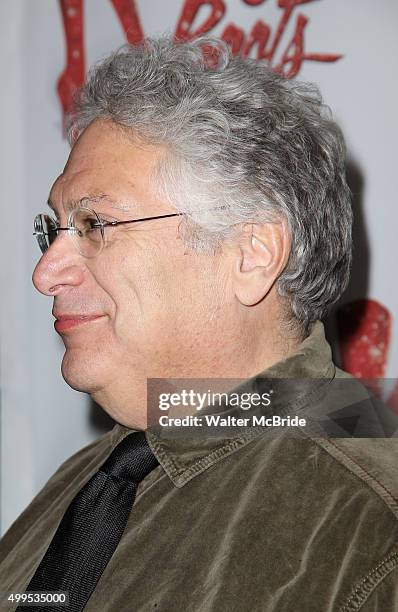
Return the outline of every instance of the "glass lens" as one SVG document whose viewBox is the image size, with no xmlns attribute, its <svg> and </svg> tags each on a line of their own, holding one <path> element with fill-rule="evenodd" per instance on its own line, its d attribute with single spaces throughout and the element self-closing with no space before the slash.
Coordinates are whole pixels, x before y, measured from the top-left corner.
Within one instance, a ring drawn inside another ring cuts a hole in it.
<svg viewBox="0 0 398 612">
<path fill-rule="evenodd" d="M 89 258 L 95 256 L 101 251 L 103 244 L 103 240 L 104 230 L 101 221 L 95 211 L 83 207 L 81 208 L 77 208 L 72 212 L 69 220 L 72 227 L 74 228 L 73 235 L 79 251 L 82 255 Z"/>
<path fill-rule="evenodd" d="M 54 241 L 58 234 L 57 227 L 57 222 L 53 218 L 46 214 L 38 214 L 34 221 L 34 229 L 35 233 L 40 249 L 44 253 Z"/>
</svg>

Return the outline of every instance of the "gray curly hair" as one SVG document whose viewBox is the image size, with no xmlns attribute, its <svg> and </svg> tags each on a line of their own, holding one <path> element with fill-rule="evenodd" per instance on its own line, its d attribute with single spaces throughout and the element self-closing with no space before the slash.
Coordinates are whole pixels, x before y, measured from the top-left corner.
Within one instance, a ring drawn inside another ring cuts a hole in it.
<svg viewBox="0 0 398 612">
<path fill-rule="evenodd" d="M 209 38 L 183 43 L 162 38 L 146 40 L 138 46 L 125 46 L 90 70 L 86 85 L 78 92 L 74 111 L 69 120 L 69 132 L 71 143 L 96 118 L 106 118 L 128 129 L 150 143 L 167 145 L 168 154 L 157 170 L 159 191 L 177 211 L 186 213 L 182 226 L 183 238 L 191 248 L 199 250 L 212 249 L 232 234 L 237 224 L 248 222 L 270 222 L 285 218 L 292 237 L 292 248 L 286 268 L 277 280 L 277 288 L 292 322 L 298 323 L 302 331 L 308 330 L 310 323 L 325 316 L 330 306 L 337 301 L 348 283 L 351 261 L 351 236 L 352 216 L 349 190 L 345 177 L 345 146 L 341 131 L 333 120 L 315 85 L 283 79 L 263 63 L 232 56 L 227 45 L 218 40 Z M 204 50 L 213 49 L 211 66 Z"/>
</svg>

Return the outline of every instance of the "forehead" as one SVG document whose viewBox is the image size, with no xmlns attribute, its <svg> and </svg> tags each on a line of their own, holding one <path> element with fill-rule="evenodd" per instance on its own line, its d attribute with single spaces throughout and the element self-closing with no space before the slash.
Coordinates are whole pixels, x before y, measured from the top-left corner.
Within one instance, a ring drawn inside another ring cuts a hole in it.
<svg viewBox="0 0 398 612">
<path fill-rule="evenodd" d="M 83 132 L 73 147 L 66 165 L 62 173 L 56 180 L 51 189 L 50 200 L 56 205 L 63 205 L 73 201 L 77 201 L 90 194 L 101 193 L 111 193 L 115 197 L 122 198 L 135 197 L 140 200 L 154 196 L 153 175 L 159 161 L 165 154 L 165 148 L 157 145 L 150 145 L 137 138 L 130 137 L 120 128 L 111 122 L 103 120 L 96 120 Z"/>
</svg>

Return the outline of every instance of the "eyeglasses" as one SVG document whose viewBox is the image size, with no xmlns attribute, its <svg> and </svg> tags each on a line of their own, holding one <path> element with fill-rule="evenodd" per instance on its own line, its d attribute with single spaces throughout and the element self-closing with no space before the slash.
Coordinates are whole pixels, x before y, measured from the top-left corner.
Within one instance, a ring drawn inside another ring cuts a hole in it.
<svg viewBox="0 0 398 612">
<path fill-rule="evenodd" d="M 68 227 L 60 227 L 58 221 L 49 215 L 44 213 L 39 213 L 34 220 L 34 234 L 37 239 L 40 248 L 43 254 L 48 249 L 55 240 L 60 231 L 67 231 L 73 238 L 79 252 L 83 256 L 87 258 L 92 258 L 98 255 L 101 251 L 105 243 L 105 228 L 109 227 L 152 220 L 174 217 L 183 215 L 185 213 L 175 213 L 148 217 L 137 219 L 122 221 L 105 221 L 101 219 L 95 211 L 85 207 L 77 207 L 71 213 L 68 220 Z"/>
</svg>

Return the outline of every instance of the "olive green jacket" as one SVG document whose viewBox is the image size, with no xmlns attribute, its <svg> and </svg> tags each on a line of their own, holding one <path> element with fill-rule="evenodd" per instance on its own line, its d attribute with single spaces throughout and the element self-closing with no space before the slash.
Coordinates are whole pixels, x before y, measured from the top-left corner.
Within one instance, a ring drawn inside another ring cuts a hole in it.
<svg viewBox="0 0 398 612">
<path fill-rule="evenodd" d="M 216 436 L 187 441 L 180 437 L 167 439 L 154 431 L 147 432 L 148 441 L 161 464 L 139 484 L 136 500 L 123 536 L 85 608 L 86 612 L 191 612 L 354 612 L 391 612 L 398 610 L 398 438 L 362 438 L 313 436 L 304 431 L 296 435 L 267 435 L 265 428 L 257 427 L 221 438 Z M 117 443 L 131 431 L 117 424 L 113 430 L 76 454 L 64 463 L 5 535 L 0 544 L 0 591 L 23 591 L 44 554 L 69 503 L 105 460 Z M 333 366 L 330 348 L 325 339 L 322 323 L 318 322 L 311 333 L 293 355 L 266 371 L 269 377 L 312 378 L 316 382 L 315 391 L 283 399 L 284 410 L 296 411 L 308 408 L 314 415 L 330 397 L 327 390 L 331 379 L 349 377 Z M 335 410 L 345 401 L 338 395 L 331 400 Z M 14 610 L 17 606 L 3 603 L 1 609 Z"/>
</svg>

